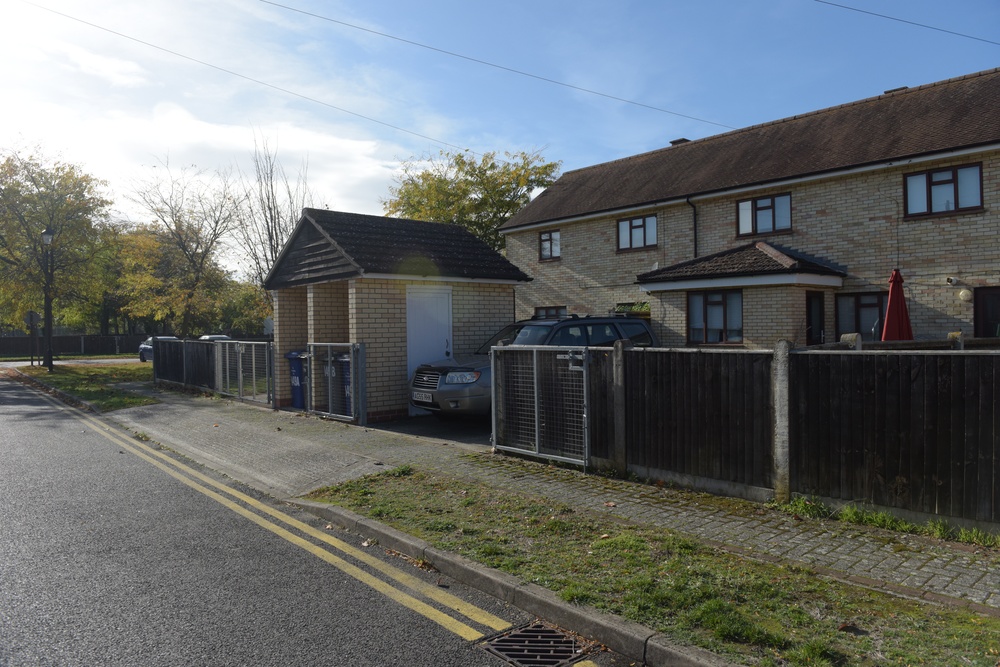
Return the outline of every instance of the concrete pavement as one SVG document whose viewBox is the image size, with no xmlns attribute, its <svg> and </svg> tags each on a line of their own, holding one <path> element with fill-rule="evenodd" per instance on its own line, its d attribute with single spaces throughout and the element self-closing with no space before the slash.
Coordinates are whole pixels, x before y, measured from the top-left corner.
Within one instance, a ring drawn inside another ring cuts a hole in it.
<svg viewBox="0 0 1000 667">
<path fill-rule="evenodd" d="M 451 435 L 434 434 L 439 424 L 431 417 L 385 428 L 359 427 L 223 399 L 153 390 L 162 403 L 109 413 L 106 418 L 248 485 L 282 500 L 292 500 L 314 489 L 405 464 L 504 488 L 513 488 L 570 505 L 672 530 L 736 553 L 766 560 L 807 566 L 824 575 L 908 597 L 968 608 L 1000 617 L 1000 553 L 831 521 L 801 520 L 764 507 L 735 514 L 698 495 L 579 473 L 571 470 L 490 455 L 488 426 L 465 425 Z M 533 613 L 583 633 L 589 628 L 598 640 L 632 658 L 652 664 L 722 664 L 706 653 L 675 649 L 641 626 L 595 615 L 590 611 L 563 604 L 553 595 L 431 549 L 429 545 L 348 512 L 301 503 L 327 519 L 378 538 L 380 543 L 412 556 L 430 561 L 445 574 L 478 586 Z"/>
</svg>

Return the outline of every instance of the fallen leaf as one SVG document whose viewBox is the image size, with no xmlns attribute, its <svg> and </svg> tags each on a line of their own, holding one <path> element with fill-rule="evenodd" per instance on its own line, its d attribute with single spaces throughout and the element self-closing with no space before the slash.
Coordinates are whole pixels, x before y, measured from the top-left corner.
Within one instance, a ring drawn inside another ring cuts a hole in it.
<svg viewBox="0 0 1000 667">
<path fill-rule="evenodd" d="M 609 539 L 611 535 L 607 534 L 602 534 L 604 535 L 601 535 L 600 539 Z"/>
<path fill-rule="evenodd" d="M 608 501 L 604 503 L 605 506 L 610 507 L 616 507 L 617 504 L 615 502 L 611 501 Z"/>
</svg>

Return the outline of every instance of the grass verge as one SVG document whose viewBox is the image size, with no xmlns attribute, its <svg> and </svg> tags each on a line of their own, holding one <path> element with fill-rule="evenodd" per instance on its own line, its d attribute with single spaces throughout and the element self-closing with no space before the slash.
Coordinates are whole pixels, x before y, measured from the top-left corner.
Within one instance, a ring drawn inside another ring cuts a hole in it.
<svg viewBox="0 0 1000 667">
<path fill-rule="evenodd" d="M 116 388 L 112 385 L 120 383 L 152 380 L 152 370 L 150 365 L 132 364 L 85 365 L 57 365 L 51 373 L 41 366 L 18 367 L 19 371 L 59 390 L 89 403 L 101 412 L 157 403 L 154 399 Z"/>
<path fill-rule="evenodd" d="M 431 544 L 551 589 L 568 601 L 588 605 L 652 627 L 679 642 L 703 647 L 740 662 L 774 667 L 781 665 L 975 665 L 994 667 L 1000 657 L 1000 619 L 904 599 L 822 578 L 807 569 L 759 562 L 714 549 L 668 531 L 630 524 L 609 515 L 585 512 L 549 500 L 405 467 L 314 492 L 310 498 L 346 507 L 424 539 Z"/>
</svg>

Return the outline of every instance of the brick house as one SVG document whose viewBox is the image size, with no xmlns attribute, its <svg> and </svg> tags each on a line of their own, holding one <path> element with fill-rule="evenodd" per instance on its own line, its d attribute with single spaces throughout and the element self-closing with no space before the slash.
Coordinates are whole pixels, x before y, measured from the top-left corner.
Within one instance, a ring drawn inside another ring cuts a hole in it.
<svg viewBox="0 0 1000 667">
<path fill-rule="evenodd" d="M 1000 71 L 996 69 L 914 88 L 899 89 L 868 99 L 694 141 L 676 140 L 667 148 L 566 173 L 503 226 L 509 259 L 535 279 L 517 290 L 517 318 L 556 312 L 601 314 L 616 311 L 647 311 L 661 340 L 668 346 L 726 344 L 765 349 L 781 338 L 802 345 L 836 341 L 842 334 L 857 332 L 870 339 L 884 315 L 890 272 L 901 269 L 915 338 L 940 338 L 954 331 L 978 337 L 1000 337 L 1000 112 Z"/>
<path fill-rule="evenodd" d="M 300 350 L 310 343 L 364 343 L 366 351 L 365 388 L 368 421 L 379 421 L 408 415 L 408 377 L 417 364 L 474 352 L 490 336 L 514 319 L 514 285 L 530 278 L 461 226 L 306 208 L 264 283 L 273 296 L 275 356 L 282 363 L 285 352 Z M 290 404 L 291 388 L 288 364 L 276 363 L 275 383 L 279 406 Z"/>
</svg>

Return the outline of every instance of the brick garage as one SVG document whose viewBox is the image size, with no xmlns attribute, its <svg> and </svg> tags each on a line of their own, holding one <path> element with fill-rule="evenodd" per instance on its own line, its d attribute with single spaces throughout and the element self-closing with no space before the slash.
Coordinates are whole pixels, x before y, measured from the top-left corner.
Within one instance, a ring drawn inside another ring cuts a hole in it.
<svg viewBox="0 0 1000 667">
<path fill-rule="evenodd" d="M 264 284 L 274 299 L 275 358 L 283 362 L 285 353 L 300 350 L 313 343 L 364 343 L 366 351 L 365 388 L 368 421 L 383 421 L 408 415 L 408 364 L 439 359 L 408 359 L 408 326 L 419 313 L 408 313 L 408 295 L 422 290 L 449 295 L 452 338 L 448 343 L 451 355 L 471 354 L 484 340 L 514 319 L 514 285 L 530 280 L 524 273 L 461 226 L 312 209 L 306 209 Z M 277 363 L 275 372 L 278 405 L 289 405 L 292 399 L 288 363 Z"/>
</svg>

